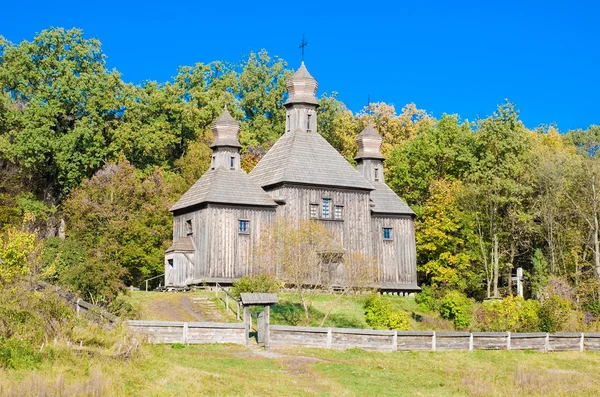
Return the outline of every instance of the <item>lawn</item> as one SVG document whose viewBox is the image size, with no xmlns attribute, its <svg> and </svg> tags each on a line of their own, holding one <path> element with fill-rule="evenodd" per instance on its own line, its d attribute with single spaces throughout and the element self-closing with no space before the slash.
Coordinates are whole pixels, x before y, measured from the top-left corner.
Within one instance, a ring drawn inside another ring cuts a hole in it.
<svg viewBox="0 0 600 397">
<path fill-rule="evenodd" d="M 287 349 L 272 351 L 229 345 L 198 345 L 192 346 L 146 345 L 138 356 L 128 360 L 121 360 L 100 356 L 79 355 L 65 350 L 56 355 L 53 365 L 47 362 L 33 370 L 0 370 L 0 395 L 5 396 L 73 396 L 77 395 L 128 396 L 247 396 L 261 395 L 312 396 L 578 396 L 600 395 L 600 354 L 572 352 L 546 354 L 529 352 L 484 351 L 472 352 L 420 352 L 376 353 L 359 350 L 339 351 L 316 349 Z"/>
<path fill-rule="evenodd" d="M 166 293 L 137 291 L 132 293 L 133 300 L 140 306 L 140 319 L 153 320 L 188 321 L 235 321 L 235 316 L 231 310 L 227 311 L 223 302 L 215 297 L 214 292 L 205 291 L 193 292 L 170 292 Z M 325 327 L 353 328 L 371 328 L 366 324 L 363 305 L 367 295 L 346 295 L 338 299 L 338 295 L 326 293 L 315 297 L 310 318 L 310 326 L 318 326 L 332 305 L 336 306 L 324 324 Z M 390 301 L 395 309 L 408 312 L 410 320 L 410 329 L 421 330 L 427 330 L 434 329 L 439 331 L 453 330 L 452 324 L 440 318 L 437 313 L 427 313 L 422 311 L 412 297 L 405 297 L 384 295 L 383 299 Z M 271 323 L 281 325 L 305 325 L 303 308 L 293 293 L 285 291 L 278 294 L 280 304 L 273 306 L 271 313 Z"/>
</svg>

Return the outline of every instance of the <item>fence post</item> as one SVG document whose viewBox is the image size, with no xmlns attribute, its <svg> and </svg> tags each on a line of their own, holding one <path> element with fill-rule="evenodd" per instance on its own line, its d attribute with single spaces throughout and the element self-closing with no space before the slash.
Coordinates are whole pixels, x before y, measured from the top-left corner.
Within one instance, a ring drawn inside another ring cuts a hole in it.
<svg viewBox="0 0 600 397">
<path fill-rule="evenodd" d="M 81 299 L 79 298 L 78 297 L 76 304 L 76 312 L 78 316 L 80 313 L 80 307 L 79 303 Z"/>
<path fill-rule="evenodd" d="M 219 285 L 217 282 L 215 285 L 215 297 L 218 297 Z"/>
<path fill-rule="evenodd" d="M 329 327 L 327 333 L 327 348 L 330 349 L 332 348 L 332 329 L 333 328 Z"/>
<path fill-rule="evenodd" d="M 240 304 L 238 300 L 237 305 L 237 307 L 236 320 L 240 321 Z"/>
<path fill-rule="evenodd" d="M 509 330 L 507 333 L 507 350 L 511 350 L 511 333 Z"/>
<path fill-rule="evenodd" d="M 226 311 L 230 310 L 229 309 L 229 296 L 226 292 Z"/>
<path fill-rule="evenodd" d="M 469 351 L 473 351 L 474 350 L 473 345 L 474 347 L 473 338 L 473 333 L 470 333 L 469 338 Z"/>
<path fill-rule="evenodd" d="M 397 331 L 395 328 L 392 340 L 392 351 L 395 352 L 398 350 L 397 335 L 398 337 Z"/>
<path fill-rule="evenodd" d="M 436 352 L 437 348 L 436 343 L 436 333 L 437 332 L 433 331 L 432 338 L 432 351 L 435 352 Z"/>
<path fill-rule="evenodd" d="M 580 341 L 580 349 L 579 349 L 582 353 L 584 350 L 584 334 L 582 331 Z"/>
<path fill-rule="evenodd" d="M 145 280 L 145 291 L 148 292 L 148 280 Z"/>
<path fill-rule="evenodd" d="M 549 352 L 549 333 L 546 333 L 545 344 L 545 351 L 548 352 Z"/>
<path fill-rule="evenodd" d="M 187 344 L 188 336 L 188 324 L 189 323 L 185 322 L 183 324 L 183 329 L 182 342 L 183 344 Z"/>
</svg>

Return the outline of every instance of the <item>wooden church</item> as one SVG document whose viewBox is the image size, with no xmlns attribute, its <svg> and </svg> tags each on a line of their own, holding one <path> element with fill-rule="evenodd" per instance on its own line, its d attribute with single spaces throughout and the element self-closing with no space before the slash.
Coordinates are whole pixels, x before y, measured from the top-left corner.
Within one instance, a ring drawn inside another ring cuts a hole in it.
<svg viewBox="0 0 600 397">
<path fill-rule="evenodd" d="M 282 217 L 294 221 L 309 219 L 323 223 L 346 252 L 359 252 L 366 257 L 375 258 L 379 267 L 379 289 L 386 291 L 410 292 L 420 290 L 417 285 L 414 213 L 384 182 L 383 157 L 380 152 L 382 138 L 370 123 L 357 137 L 358 148 L 357 169 L 349 163 L 317 132 L 317 82 L 302 63 L 299 69 L 286 83 L 288 98 L 284 104 L 287 115 L 285 132 L 248 175 L 240 167 L 239 123 L 226 110 L 211 126 L 214 134 L 212 165 L 210 169 L 187 191 L 171 209 L 174 216 L 173 243 L 165 254 L 165 283 L 167 287 L 181 287 L 204 283 L 230 284 L 238 278 L 251 273 L 252 251 L 260 239 L 262 228 Z"/>
</svg>

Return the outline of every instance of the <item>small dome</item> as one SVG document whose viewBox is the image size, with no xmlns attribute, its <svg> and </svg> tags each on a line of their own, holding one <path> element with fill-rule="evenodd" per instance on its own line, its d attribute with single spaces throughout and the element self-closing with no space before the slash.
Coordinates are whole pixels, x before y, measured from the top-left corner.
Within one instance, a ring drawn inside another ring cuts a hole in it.
<svg viewBox="0 0 600 397">
<path fill-rule="evenodd" d="M 226 107 L 218 119 L 210 125 L 214 135 L 214 140 L 210 148 L 221 146 L 225 146 L 241 148 L 241 146 L 238 140 L 238 135 L 240 128 L 240 124 L 231 116 Z"/>
<path fill-rule="evenodd" d="M 296 103 L 302 103 L 318 105 L 318 101 L 315 95 L 318 87 L 317 81 L 310 75 L 303 62 L 300 67 L 286 83 L 286 87 L 289 95 L 288 99 L 284 105 L 290 105 Z"/>
<path fill-rule="evenodd" d="M 359 150 L 357 155 L 355 159 L 371 158 L 374 159 L 384 159 L 380 151 L 381 145 L 383 139 L 375 129 L 373 125 L 369 122 L 362 132 L 358 135 L 356 139 L 358 146 Z"/>
</svg>

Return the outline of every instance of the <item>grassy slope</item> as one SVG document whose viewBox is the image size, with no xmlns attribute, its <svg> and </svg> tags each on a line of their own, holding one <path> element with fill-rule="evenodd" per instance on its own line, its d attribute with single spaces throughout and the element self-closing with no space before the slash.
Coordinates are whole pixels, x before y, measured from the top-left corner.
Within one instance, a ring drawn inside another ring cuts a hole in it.
<svg viewBox="0 0 600 397">
<path fill-rule="evenodd" d="M 523 352 L 378 353 L 353 350 L 344 352 L 315 349 L 292 349 L 268 352 L 228 345 L 187 346 L 177 350 L 167 345 L 144 346 L 141 356 L 129 361 L 122 361 L 100 357 L 83 357 L 68 353 L 60 354 L 52 367 L 46 364 L 34 371 L 0 371 L 0 395 L 51 395 L 61 389 L 64 395 L 126 395 L 130 396 L 197 395 L 275 395 L 298 396 L 324 395 L 343 396 L 499 396 L 514 395 L 579 396 L 600 395 L 600 354 L 571 352 L 550 354 Z"/>
<path fill-rule="evenodd" d="M 214 292 L 208 292 L 167 293 L 147 292 L 133 292 L 132 296 L 141 308 L 141 318 L 151 320 L 192 321 L 200 321 L 188 312 L 190 308 L 210 321 L 235 321 L 235 317 L 231 311 L 227 313 L 223 302 L 214 298 Z M 311 313 L 311 326 L 318 326 L 333 303 L 336 307 L 324 325 L 325 327 L 369 328 L 365 321 L 363 305 L 366 296 L 344 296 L 335 303 L 337 295 L 324 294 L 316 297 L 313 303 L 313 309 Z M 383 296 L 383 298 L 390 301 L 395 309 L 406 311 L 410 317 L 410 328 L 420 330 L 430 329 L 443 330 L 452 330 L 452 324 L 439 318 L 436 314 L 422 312 L 413 298 L 393 296 Z M 303 324 L 304 313 L 293 294 L 288 292 L 278 293 L 280 304 L 273 307 L 271 319 L 272 324 L 293 325 L 299 325 Z M 189 303 L 200 296 L 213 302 L 220 315 L 215 316 L 215 312 L 207 312 L 202 305 L 194 305 Z M 185 309 L 183 300 L 188 301 Z"/>
</svg>

